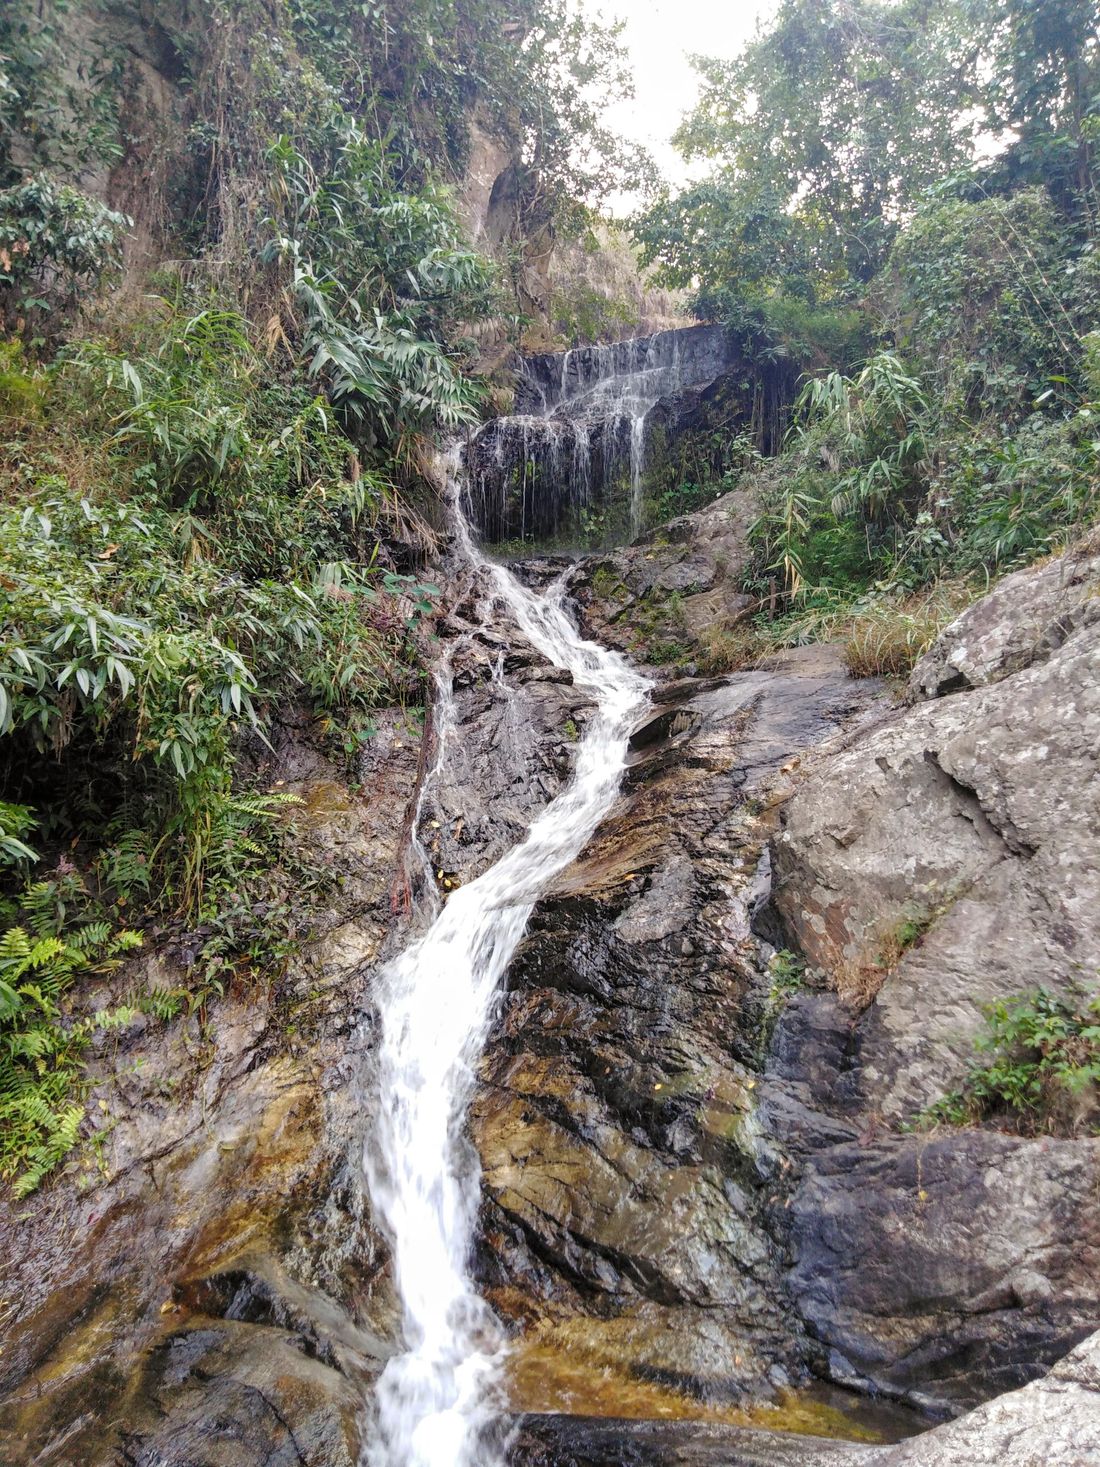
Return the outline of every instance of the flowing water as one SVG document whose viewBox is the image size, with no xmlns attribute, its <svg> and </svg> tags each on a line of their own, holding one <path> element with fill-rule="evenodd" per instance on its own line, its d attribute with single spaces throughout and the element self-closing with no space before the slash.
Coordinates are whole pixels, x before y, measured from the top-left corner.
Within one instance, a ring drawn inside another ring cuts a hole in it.
<svg viewBox="0 0 1100 1467">
<path fill-rule="evenodd" d="M 496 624 L 503 613 L 550 662 L 571 672 L 575 685 L 598 704 L 577 747 L 573 779 L 530 826 L 526 838 L 480 876 L 451 894 L 426 931 L 383 971 L 379 986 L 378 1117 L 365 1158 L 374 1209 L 389 1237 L 403 1313 L 404 1349 L 388 1362 L 377 1386 L 377 1428 L 364 1460 L 371 1467 L 493 1467 L 503 1456 L 491 1443 L 504 1346 L 502 1330 L 471 1284 L 468 1267 L 480 1190 L 479 1162 L 464 1127 L 475 1071 L 496 1007 L 504 974 L 539 896 L 582 849 L 616 798 L 632 726 L 647 698 L 647 683 L 620 656 L 580 637 L 565 610 L 561 583 L 540 594 L 524 588 L 507 570 L 484 559 L 475 548 L 458 505 L 456 454 L 447 465 L 459 551 L 486 587 L 482 616 Z M 450 661 L 442 662 L 435 711 L 438 771 L 456 732 Z"/>
<path fill-rule="evenodd" d="M 705 387 L 730 368 L 733 357 L 729 337 L 719 328 L 698 325 L 608 345 L 591 346 L 526 359 L 516 391 L 516 413 L 489 421 L 467 446 L 468 482 L 464 489 L 466 512 L 485 538 L 495 541 L 532 536 L 539 540 L 575 530 L 581 518 L 626 493 L 630 539 L 643 529 L 643 496 L 648 436 L 653 409 L 689 389 Z"/>
</svg>

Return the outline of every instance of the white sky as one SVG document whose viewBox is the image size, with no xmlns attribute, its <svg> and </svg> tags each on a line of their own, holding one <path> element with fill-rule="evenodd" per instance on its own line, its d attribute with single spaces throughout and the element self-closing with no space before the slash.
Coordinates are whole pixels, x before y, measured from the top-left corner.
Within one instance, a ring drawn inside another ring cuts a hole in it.
<svg viewBox="0 0 1100 1467">
<path fill-rule="evenodd" d="M 580 0 L 587 12 L 627 21 L 623 40 L 634 66 L 636 96 L 632 102 L 618 104 L 607 110 L 607 122 L 622 134 L 647 146 L 662 172 L 674 183 L 686 182 L 685 164 L 668 141 L 686 112 L 691 110 L 698 93 L 698 78 L 688 62 L 688 54 L 733 57 L 754 34 L 760 17 L 775 12 L 778 0 Z M 630 200 L 611 200 L 614 214 L 628 211 Z"/>
</svg>

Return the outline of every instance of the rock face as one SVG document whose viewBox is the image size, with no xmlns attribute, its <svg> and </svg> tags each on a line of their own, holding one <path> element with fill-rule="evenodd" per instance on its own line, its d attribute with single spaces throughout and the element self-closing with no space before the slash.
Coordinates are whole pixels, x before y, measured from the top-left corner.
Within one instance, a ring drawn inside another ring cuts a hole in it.
<svg viewBox="0 0 1100 1467">
<path fill-rule="evenodd" d="M 725 1467 L 829 1467 L 839 1463 L 858 1467 L 1093 1467 L 1100 1442 L 1100 1334 L 1092 1336 L 1041 1379 L 992 1401 L 959 1420 L 884 1449 L 749 1429 L 689 1423 L 618 1422 L 562 1417 L 531 1420 L 517 1444 L 515 1462 L 526 1467 Z"/>
<path fill-rule="evenodd" d="M 104 1056 L 104 1070 L 121 1078 L 96 1086 L 90 1102 L 103 1101 L 98 1170 L 59 1180 L 21 1204 L 8 1205 L 0 1221 L 1 1295 L 19 1306 L 5 1320 L 0 1415 L 0 1460 L 87 1467 L 119 1463 L 297 1463 L 349 1467 L 357 1461 L 362 1386 L 379 1367 L 394 1320 L 383 1246 L 358 1206 L 354 1167 L 361 1112 L 357 1081 L 365 1043 L 366 975 L 392 928 L 391 885 L 399 857 L 403 810 L 416 785 L 417 750 L 400 718 L 382 719 L 363 771 L 374 792 L 370 804 L 358 801 L 296 723 L 278 731 L 272 771 L 305 800 L 298 817 L 300 839 L 330 853 L 343 877 L 316 942 L 271 989 L 245 986 L 210 1004 L 208 1019 L 124 1030 L 124 1053 Z M 161 958 L 148 971 L 124 975 L 126 982 L 176 982 Z"/>
<path fill-rule="evenodd" d="M 1093 1335 L 1038 1381 L 992 1401 L 955 1422 L 890 1449 L 867 1454 L 867 1467 L 972 1467 L 1091 1467 L 1100 1449 L 1100 1335 Z"/>
<path fill-rule="evenodd" d="M 662 670 L 670 661 L 693 664 L 706 631 L 717 623 L 733 624 L 756 603 L 739 589 L 739 579 L 746 563 L 749 528 L 759 509 L 751 493 L 738 489 L 720 497 L 704 510 L 674 519 L 628 547 L 583 559 L 568 581 L 591 635 L 604 644 L 619 648 L 643 665 Z"/>
<path fill-rule="evenodd" d="M 1019 571 L 1007 577 L 949 626 L 914 670 L 909 684 L 912 698 L 933 697 L 963 689 L 984 686 L 1054 654 L 1070 636 L 1100 620 L 1100 536 L 1094 534 L 1069 552 L 1039 567 Z"/>
<path fill-rule="evenodd" d="M 735 1399 L 786 1383 L 797 1359 L 780 1287 L 781 1267 L 767 1223 L 769 1160 L 760 1156 L 754 1114 L 768 993 L 757 967 L 751 916 L 767 885 L 762 860 L 769 818 L 766 806 L 784 760 L 852 716 L 873 694 L 816 657 L 792 658 L 782 668 L 721 683 L 667 687 L 642 729 L 620 804 L 583 857 L 539 905 L 513 967 L 498 1029 L 486 1055 L 473 1129 L 486 1168 L 483 1275 L 496 1306 L 526 1325 L 528 1345 L 623 1368 L 626 1373 Z"/>
<path fill-rule="evenodd" d="M 820 765 L 788 804 L 775 850 L 775 905 L 799 947 L 853 1002 L 817 993 L 791 1005 L 780 1027 L 764 1110 L 774 1131 L 796 1136 L 803 1174 L 791 1200 L 792 1288 L 812 1332 L 832 1351 L 829 1368 L 937 1403 L 963 1405 L 1024 1379 L 1038 1361 L 1053 1361 L 1098 1321 L 1100 1140 L 1024 1138 L 967 1130 L 919 1140 L 891 1139 L 889 1132 L 960 1081 L 984 1027 L 983 1004 L 1043 987 L 1054 993 L 1098 992 L 1100 967 L 1100 634 L 1078 557 L 1007 580 L 961 618 L 913 675 L 916 688 L 960 686 L 970 689 L 895 714 Z M 907 922 L 922 935 L 909 947 L 897 938 Z"/>
<path fill-rule="evenodd" d="M 510 1386 L 514 1407 L 536 1413 L 514 1446 L 524 1464 L 906 1464 L 968 1462 L 1069 1467 L 1100 1457 L 1095 1340 L 1038 1383 L 1035 1378 L 1097 1326 L 1100 1251 L 1100 1142 L 1086 1134 L 1028 1138 L 991 1128 L 910 1135 L 898 1127 L 964 1073 L 988 998 L 1097 980 L 1098 642 L 1086 580 L 1051 614 L 1047 589 L 1077 573 L 1048 565 L 997 604 L 972 607 L 915 679 L 918 692 L 967 672 L 958 692 L 898 709 L 874 683 L 851 681 L 831 648 L 805 649 L 733 678 L 671 677 L 657 684 L 613 815 L 540 903 L 511 969 L 470 1122 L 486 1178 L 476 1273 L 516 1340 Z M 396 1332 L 386 1253 L 363 1204 L 356 1165 L 369 1115 L 370 987 L 378 962 L 409 934 L 406 901 L 428 879 L 448 891 L 495 861 L 567 779 L 589 705 L 518 636 L 480 615 L 485 586 L 452 573 L 440 642 L 453 694 L 420 731 L 396 713 L 383 720 L 359 776 L 369 797 L 354 796 L 295 726 L 278 740 L 278 774 L 304 797 L 302 837 L 331 850 L 345 881 L 312 947 L 270 992 L 231 991 L 207 1020 L 127 1038 L 145 1068 L 107 1089 L 101 1172 L 61 1180 L 0 1220 L 1 1295 L 20 1304 L 4 1326 L 0 1458 L 9 1463 L 352 1467 L 359 1455 L 364 1402 Z M 647 611 L 673 596 L 686 625 L 737 612 L 732 575 L 752 505 L 736 495 L 622 552 L 578 565 L 571 575 L 588 626 L 643 659 Z M 867 1391 L 950 1414 L 1035 1381 L 942 1429 L 889 1448 L 822 1438 L 913 1431 L 927 1419 L 889 1421 L 836 1405 Z M 432 766 L 446 712 L 450 741 L 420 805 L 419 847 L 408 838 L 419 778 Z M 799 1390 L 811 1375 L 853 1390 L 827 1405 Z M 1045 631 L 1025 656 L 1014 607 Z"/>
</svg>

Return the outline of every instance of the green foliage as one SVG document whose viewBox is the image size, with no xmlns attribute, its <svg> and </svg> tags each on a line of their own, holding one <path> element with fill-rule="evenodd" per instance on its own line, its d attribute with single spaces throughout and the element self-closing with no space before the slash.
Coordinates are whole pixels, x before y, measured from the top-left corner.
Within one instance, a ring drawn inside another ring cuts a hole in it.
<svg viewBox="0 0 1100 1467">
<path fill-rule="evenodd" d="M 943 578 L 983 575 L 1034 559 L 1087 526 L 1100 508 L 1100 471 L 1094 409 L 1086 403 L 1071 417 L 1031 415 L 1010 436 L 996 423 L 974 425 L 965 417 L 950 417 L 937 392 L 892 352 L 881 352 L 851 378 L 835 372 L 809 381 L 801 394 L 783 472 L 759 480 L 761 512 L 751 531 L 755 555 L 747 584 L 805 610 L 860 598 L 874 581 L 909 592 Z M 926 620 L 922 613 L 904 647 L 896 640 L 904 619 L 894 615 L 891 640 L 902 661 L 923 641 Z M 865 627 L 868 652 L 887 627 Z M 854 662 L 871 662 L 856 650 Z"/>
<path fill-rule="evenodd" d="M 1100 5 L 1094 0 L 986 0 L 973 7 L 972 16 L 987 63 L 989 80 L 983 91 L 987 128 L 1007 137 L 1006 150 L 988 166 L 989 182 L 998 187 L 1014 188 L 1038 183 L 1046 187 L 1062 207 L 1090 218 L 1094 236 L 1098 213 L 1096 163 L 1099 134 L 1096 100 L 1100 92 Z"/>
<path fill-rule="evenodd" d="M 1034 402 L 1057 398 L 1076 406 L 1083 387 L 1082 313 L 1072 298 L 1073 260 L 1079 250 L 1044 192 L 1031 188 L 1008 199 L 988 198 L 976 202 L 936 201 L 919 210 L 898 239 L 889 262 L 896 284 L 890 315 L 892 331 L 928 382 L 933 382 L 946 410 L 974 418 L 992 414 L 1002 422 L 1030 409 Z"/>
<path fill-rule="evenodd" d="M 478 106 L 490 128 L 517 150 L 523 162 L 514 182 L 528 228 L 544 222 L 576 226 L 584 217 L 583 205 L 597 205 L 613 188 L 631 188 L 647 174 L 648 159 L 605 126 L 604 115 L 608 103 L 631 94 L 630 68 L 619 39 L 622 28 L 556 0 L 411 0 L 395 8 L 335 7 L 330 0 L 294 0 L 291 10 L 295 43 L 316 65 L 352 114 L 371 117 L 378 133 L 409 171 L 422 174 L 432 168 L 459 176 L 466 166 L 470 141 L 469 120 Z"/>
<path fill-rule="evenodd" d="M 839 519 L 854 510 L 872 523 L 896 514 L 919 494 L 928 447 L 929 402 L 921 383 L 893 352 L 883 351 L 872 357 L 853 379 L 836 371 L 808 381 L 795 405 L 796 432 L 804 447 L 815 447 L 836 477 L 831 502 L 832 513 Z"/>
<path fill-rule="evenodd" d="M 770 992 L 773 998 L 780 1000 L 793 993 L 800 991 L 803 985 L 805 976 L 805 962 L 793 951 L 786 949 L 775 951 L 769 962 Z"/>
<path fill-rule="evenodd" d="M 551 327 L 570 345 L 616 340 L 630 333 L 639 323 L 638 308 L 633 302 L 615 297 L 583 281 L 578 281 L 567 288 L 553 292 L 550 305 Z"/>
<path fill-rule="evenodd" d="M 69 909 L 86 907 L 85 893 L 70 869 L 60 869 L 53 881 L 39 881 L 25 890 L 18 904 L 19 925 L 8 926 L 0 938 L 0 1177 L 12 1179 L 16 1197 L 32 1192 L 64 1159 L 77 1142 L 85 1111 L 80 1099 L 83 1054 L 97 1030 L 118 1027 L 131 1019 L 132 1009 L 103 1009 L 87 1017 L 75 1018 L 65 1012 L 64 998 L 75 983 L 113 972 L 142 941 L 137 932 L 113 929 L 107 922 L 71 920 Z"/>
<path fill-rule="evenodd" d="M 954 23 L 954 8 L 943 0 L 904 0 L 900 3 L 785 0 L 769 25 L 732 61 L 693 58 L 704 84 L 700 101 L 676 137 L 685 158 L 711 160 L 712 176 L 676 199 L 667 199 L 641 221 L 640 236 L 648 258 L 662 261 L 672 283 L 687 285 L 697 278 L 706 292 L 730 283 L 745 297 L 787 295 L 820 302 L 847 294 L 853 282 L 866 282 L 882 264 L 902 210 L 929 185 L 968 156 L 971 126 L 966 111 L 974 96 L 974 43 Z"/>
<path fill-rule="evenodd" d="M 122 155 L 117 102 L 121 71 L 120 58 L 94 36 L 82 35 L 73 22 L 74 0 L 6 0 L 0 12 L 0 188 L 15 183 L 27 169 L 59 169 L 71 176 L 116 162 Z"/>
<path fill-rule="evenodd" d="M 25 838 L 30 836 L 37 823 L 29 807 L 0 801 L 0 870 L 14 868 L 21 871 L 29 864 L 37 861 L 38 855 L 27 843 Z"/>
<path fill-rule="evenodd" d="M 27 361 L 23 343 L 17 339 L 6 342 L 0 340 L 0 419 L 10 430 L 21 422 L 32 421 L 39 415 L 44 395 L 44 382 Z"/>
<path fill-rule="evenodd" d="M 22 491 L 0 507 L 0 617 L 6 632 L 0 654 L 0 733 L 5 734 L 9 788 L 22 784 L 35 804 L 49 758 L 63 755 L 55 818 L 80 824 L 88 813 L 89 769 L 97 822 L 128 803 L 140 804 L 153 839 L 148 859 L 188 909 L 200 901 L 212 829 L 231 792 L 233 747 L 246 728 L 262 732 L 270 707 L 281 698 L 303 699 L 334 719 L 415 693 L 421 676 L 416 624 L 431 607 L 432 590 L 377 563 L 378 541 L 370 527 L 393 492 L 380 475 L 361 472 L 324 404 L 296 384 L 283 382 L 253 346 L 244 319 L 218 308 L 185 315 L 162 302 L 159 326 L 149 322 L 150 344 L 126 352 L 90 342 L 75 349 L 52 378 L 46 424 L 12 449 L 8 473 Z M 86 460 L 90 443 L 96 452 L 86 493 L 56 469 Z M 68 781 L 80 806 L 66 810 Z"/>
<path fill-rule="evenodd" d="M 325 382 L 330 397 L 369 432 L 369 442 L 398 440 L 402 433 L 438 424 L 451 429 L 474 420 L 480 395 L 445 351 L 443 339 L 458 318 L 487 313 L 493 276 L 488 261 L 461 245 L 455 220 L 441 195 L 427 188 L 414 197 L 395 188 L 382 147 L 345 118 L 335 122 L 321 173 L 287 136 L 275 141 L 268 154 L 279 184 L 275 239 L 265 254 L 289 265 L 291 297 L 302 316 L 301 349 L 309 377 Z"/>
<path fill-rule="evenodd" d="M 969 574 L 1024 564 L 1064 543 L 1092 522 L 1100 508 L 1100 446 L 1094 409 L 1086 407 L 1070 418 L 1047 418 L 1033 414 L 1009 438 L 989 430 L 946 436 L 928 496 L 928 509 L 917 516 L 903 546 L 903 566 L 916 577 L 943 568 Z"/>
<path fill-rule="evenodd" d="M 94 292 L 105 275 L 118 269 L 121 263 L 120 240 L 132 221 L 75 188 L 42 174 L 0 191 L 0 321 L 29 333 L 47 331 L 56 337 L 61 321 L 73 312 L 82 293 Z"/>
<path fill-rule="evenodd" d="M 1040 987 L 1034 994 L 997 1001 L 986 1008 L 989 1032 L 975 1043 L 982 1058 L 972 1061 L 963 1084 L 917 1116 L 917 1124 L 975 1124 L 985 1119 L 1006 1116 L 1026 1132 L 1087 1129 L 1095 1133 L 1100 1131 L 1100 1102 L 1097 1087 L 1100 1076 L 1100 998 L 1084 994 L 1075 1000 L 1059 997 Z"/>
</svg>

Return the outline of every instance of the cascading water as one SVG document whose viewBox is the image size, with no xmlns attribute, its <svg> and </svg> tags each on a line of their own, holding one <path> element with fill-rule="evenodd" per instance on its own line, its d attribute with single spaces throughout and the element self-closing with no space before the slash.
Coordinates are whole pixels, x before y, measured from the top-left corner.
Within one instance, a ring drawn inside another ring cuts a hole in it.
<svg viewBox="0 0 1100 1467">
<path fill-rule="evenodd" d="M 378 1118 L 366 1151 L 366 1169 L 375 1212 L 389 1236 L 403 1312 L 404 1350 L 388 1362 L 377 1384 L 377 1429 L 363 1461 L 371 1467 L 495 1467 L 504 1450 L 490 1442 L 504 1350 L 501 1328 L 472 1286 L 467 1270 L 479 1197 L 479 1159 L 463 1128 L 477 1063 L 496 1008 L 502 978 L 538 897 L 584 846 L 613 803 L 623 768 L 630 729 L 647 697 L 647 682 L 618 655 L 580 637 L 566 613 L 560 583 L 539 595 L 478 553 L 460 513 L 456 453 L 447 464 L 459 552 L 487 585 L 483 616 L 500 607 L 539 651 L 596 700 L 598 707 L 578 745 L 573 779 L 532 824 L 525 839 L 476 879 L 453 892 L 426 931 L 386 968 L 379 982 Z M 438 771 L 455 728 L 450 661 L 441 663 L 436 710 Z"/>
<path fill-rule="evenodd" d="M 628 511 L 618 526 L 634 539 L 643 527 L 643 495 L 647 440 L 652 413 L 659 403 L 677 400 L 685 390 L 706 388 L 741 360 L 728 333 L 718 327 L 701 326 L 669 331 L 617 344 L 576 348 L 561 354 L 526 358 L 517 390 L 516 413 L 488 422 L 468 443 L 465 503 L 468 516 L 487 540 L 546 538 L 575 529 L 585 512 L 604 507 L 625 491 Z"/>
</svg>

